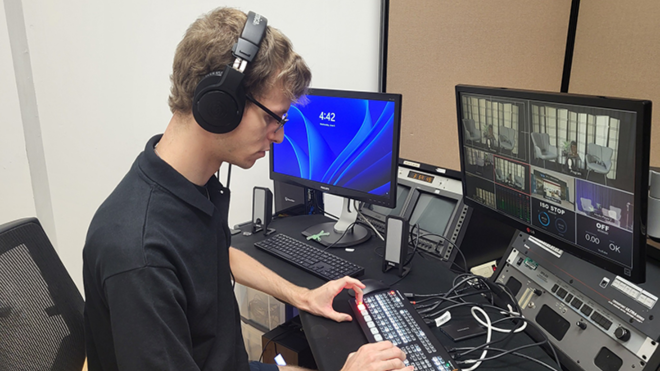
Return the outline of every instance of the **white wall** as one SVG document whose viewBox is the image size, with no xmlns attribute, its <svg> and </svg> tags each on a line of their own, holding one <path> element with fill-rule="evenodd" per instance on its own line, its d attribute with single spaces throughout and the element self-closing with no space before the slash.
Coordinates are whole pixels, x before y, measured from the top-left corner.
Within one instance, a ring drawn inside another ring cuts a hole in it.
<svg viewBox="0 0 660 371">
<path fill-rule="evenodd" d="M 380 1 L 243 0 L 232 3 L 225 1 L 169 1 L 127 0 L 104 1 L 64 0 L 53 2 L 23 2 L 19 0 L 2 0 L 8 2 L 22 4 L 34 82 L 54 224 L 54 230 L 49 232 L 57 236 L 56 247 L 65 265 L 82 291 L 82 249 L 88 225 L 96 209 L 118 183 L 151 136 L 164 130 L 170 117 L 167 101 L 172 60 L 175 48 L 190 23 L 201 14 L 221 5 L 235 6 L 245 11 L 253 10 L 267 17 L 270 25 L 280 29 L 291 39 L 296 49 L 306 60 L 313 72 L 312 87 L 377 91 Z M 20 116 L 7 34 L 0 32 L 0 90 L 3 112 L 0 158 L 0 223 L 39 212 L 39 205 L 35 208 L 29 179 L 23 134 L 24 123 Z M 268 177 L 268 161 L 262 159 L 250 170 L 232 169 L 230 223 L 234 224 L 251 219 L 251 191 L 253 186 L 273 186 Z M 7 192 L 15 188 L 30 189 L 17 195 Z M 8 167 L 5 158 L 13 159 Z M 336 202 L 329 210 L 337 209 Z M 5 210 L 8 201 L 12 206 Z"/>
</svg>

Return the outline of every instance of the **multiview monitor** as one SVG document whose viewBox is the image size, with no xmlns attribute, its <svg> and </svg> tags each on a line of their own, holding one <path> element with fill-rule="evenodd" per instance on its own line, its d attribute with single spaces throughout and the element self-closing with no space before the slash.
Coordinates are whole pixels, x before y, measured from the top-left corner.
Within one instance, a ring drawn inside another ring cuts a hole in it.
<svg viewBox="0 0 660 371">
<path fill-rule="evenodd" d="M 651 119 L 651 101 L 641 100 L 458 85 L 456 89 L 461 166 L 464 177 L 463 188 L 466 205 L 481 209 L 517 228 L 634 282 L 643 282 L 645 278 L 646 230 Z"/>
<path fill-rule="evenodd" d="M 351 199 L 381 207 L 394 208 L 397 204 L 397 164 L 399 152 L 400 119 L 402 96 L 398 94 L 319 89 L 309 89 L 308 94 L 290 108 L 288 115 L 289 120 L 283 128 L 284 138 L 282 143 L 272 145 L 270 175 L 271 179 L 318 190 L 345 198 L 342 214 L 337 223 L 326 223 L 309 228 L 302 234 L 318 236 L 322 244 L 340 247 L 360 243 L 372 236 L 367 229 L 355 223 L 357 214 Z"/>
</svg>

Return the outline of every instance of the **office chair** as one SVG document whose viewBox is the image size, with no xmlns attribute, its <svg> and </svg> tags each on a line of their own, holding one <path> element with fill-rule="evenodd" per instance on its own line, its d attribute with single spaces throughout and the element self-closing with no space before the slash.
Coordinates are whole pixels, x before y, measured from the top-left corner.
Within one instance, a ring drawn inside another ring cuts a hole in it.
<svg viewBox="0 0 660 371">
<path fill-rule="evenodd" d="M 58 256 L 40 224 L 36 218 L 27 218 L 0 225 L 0 370 L 46 370 L 59 371 L 82 370 L 85 359 L 85 351 L 83 321 L 83 310 L 84 302 L 81 295 Z"/>
<path fill-rule="evenodd" d="M 535 158 L 543 160 L 543 166 L 545 169 L 545 160 L 552 160 L 556 159 L 558 154 L 557 149 L 555 146 L 550 145 L 549 134 L 545 133 L 536 132 L 532 132 L 531 137 L 533 144 L 534 148 L 534 152 Z"/>
<path fill-rule="evenodd" d="M 499 140 L 500 148 L 510 151 L 512 153 L 513 147 L 514 149 L 515 133 L 516 133 L 515 129 L 502 126 L 500 126 L 498 130 L 499 134 Z"/>
<path fill-rule="evenodd" d="M 580 198 L 581 205 L 582 211 L 583 211 L 588 214 L 590 214 L 594 212 L 595 210 L 590 199 L 584 198 Z"/>
<path fill-rule="evenodd" d="M 523 189 L 524 189 L 524 182 L 523 177 L 522 177 L 515 175 L 514 178 L 514 183 L 518 188 Z"/>
<path fill-rule="evenodd" d="M 474 145 L 474 143 L 473 143 L 475 139 L 481 139 L 481 131 L 477 129 L 476 129 L 474 120 L 472 119 L 462 119 L 465 133 L 465 139 L 468 140 Z"/>
<path fill-rule="evenodd" d="M 502 182 L 503 183 L 505 182 L 505 178 L 503 174 L 502 173 L 501 169 L 497 168 L 496 171 L 496 178 L 498 182 Z"/>
<path fill-rule="evenodd" d="M 607 175 L 611 169 L 612 164 L 611 159 L 613 153 L 613 149 L 593 143 L 587 143 L 587 150 L 586 162 L 587 170 L 587 180 L 590 172 L 593 171 L 604 175 L 604 184 L 607 185 Z"/>
<path fill-rule="evenodd" d="M 608 211 L 608 216 L 613 219 L 614 219 L 618 226 L 619 224 L 620 226 L 621 213 L 621 209 L 613 206 L 610 206 L 609 210 Z"/>
</svg>

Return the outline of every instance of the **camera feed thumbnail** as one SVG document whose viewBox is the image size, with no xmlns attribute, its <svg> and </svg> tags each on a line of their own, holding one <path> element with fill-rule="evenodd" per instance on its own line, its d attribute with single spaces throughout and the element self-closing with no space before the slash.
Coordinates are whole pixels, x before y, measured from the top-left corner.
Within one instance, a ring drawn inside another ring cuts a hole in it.
<svg viewBox="0 0 660 371">
<path fill-rule="evenodd" d="M 575 201 L 575 192 L 574 179 L 566 175 L 546 170 L 547 169 L 533 167 L 531 176 L 532 196 L 534 198 L 549 202 L 567 209 L 573 210 Z"/>
<path fill-rule="evenodd" d="M 635 113 L 599 108 L 531 101 L 531 108 L 531 164 L 535 166 L 581 179 L 633 192 L 635 140 Z"/>
<path fill-rule="evenodd" d="M 485 151 L 467 147 L 465 147 L 464 150 L 466 171 L 490 180 L 493 181 L 493 154 Z"/>
<path fill-rule="evenodd" d="M 532 222 L 534 226 L 541 228 L 552 233 L 557 236 L 573 243 L 575 242 L 575 215 L 574 211 L 575 193 L 574 179 L 569 176 L 544 169 L 534 167 L 532 171 L 531 181 L 532 185 Z"/>
<path fill-rule="evenodd" d="M 501 185 L 530 195 L 530 167 L 528 164 L 512 161 L 502 157 L 494 156 L 494 170 L 495 182 Z"/>
<path fill-rule="evenodd" d="M 576 210 L 578 214 L 585 215 L 600 222 L 613 226 L 632 231 L 634 214 L 633 205 L 633 194 L 606 187 L 593 183 L 580 180 L 576 180 L 576 194 L 577 204 Z"/>
<path fill-rule="evenodd" d="M 493 209 L 496 209 L 496 200 L 495 195 L 494 184 L 491 182 L 476 176 L 466 173 L 466 175 L 467 197 Z"/>
<path fill-rule="evenodd" d="M 524 102 L 510 98 L 464 94 L 462 98 L 462 120 L 464 143 L 471 147 L 480 149 L 487 152 L 527 162 L 528 136 L 519 134 L 527 131 L 525 108 Z"/>
</svg>

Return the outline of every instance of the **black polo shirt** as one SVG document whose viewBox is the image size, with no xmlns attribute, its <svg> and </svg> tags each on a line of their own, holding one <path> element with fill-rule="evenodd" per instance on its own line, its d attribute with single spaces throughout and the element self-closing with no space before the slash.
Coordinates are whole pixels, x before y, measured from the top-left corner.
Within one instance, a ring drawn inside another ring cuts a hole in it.
<svg viewBox="0 0 660 371">
<path fill-rule="evenodd" d="M 89 370 L 248 370 L 248 360 L 241 333 L 239 312 L 231 284 L 228 251 L 231 239 L 228 226 L 229 191 L 213 176 L 206 185 L 209 196 L 163 161 L 154 153 L 154 146 L 160 139 L 160 134 L 150 140 L 125 177 L 97 211 L 90 225 L 83 253 L 84 261 L 83 274 L 86 298 L 85 311 L 85 326 Z"/>
</svg>

